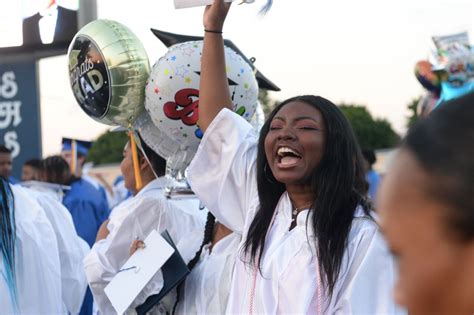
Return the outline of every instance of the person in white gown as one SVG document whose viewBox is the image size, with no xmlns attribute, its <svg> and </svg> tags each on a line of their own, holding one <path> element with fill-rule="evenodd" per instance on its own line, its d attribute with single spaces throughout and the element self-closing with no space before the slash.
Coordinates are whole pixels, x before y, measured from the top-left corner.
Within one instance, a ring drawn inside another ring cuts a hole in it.
<svg viewBox="0 0 474 315">
<path fill-rule="evenodd" d="M 211 212 L 208 212 L 203 241 L 199 249 L 192 260 L 188 264 L 190 273 L 185 280 L 178 287 L 178 294 L 172 314 L 224 314 L 226 310 L 234 264 L 241 238 L 241 234 L 233 232 L 221 223 L 217 222 Z"/>
<path fill-rule="evenodd" d="M 26 193 L 36 199 L 46 215 L 55 233 L 59 252 L 61 279 L 62 297 L 65 311 L 63 313 L 75 314 L 79 314 L 87 287 L 87 282 L 82 261 L 90 249 L 88 245 L 83 239 L 78 236 L 73 223 L 71 215 L 67 209 L 63 206 L 57 192 L 48 186 L 55 185 L 38 182 L 28 188 L 24 188 Z"/>
<path fill-rule="evenodd" d="M 58 242 L 53 227 L 38 202 L 24 189 L 16 185 L 10 185 L 1 178 L 0 189 L 1 200 L 0 204 L 1 218 L 0 228 L 2 253 L 0 259 L 0 314 L 66 314 L 63 304 L 61 282 L 61 268 L 58 247 Z"/>
<path fill-rule="evenodd" d="M 133 192 L 134 196 L 124 201 L 115 208 L 107 223 L 103 225 L 98 234 L 96 242 L 84 262 L 87 278 L 100 314 L 115 314 L 115 310 L 103 290 L 130 256 L 130 247 L 136 238 L 143 240 L 155 228 L 159 232 L 168 231 L 185 261 L 189 261 L 198 249 L 203 237 L 190 237 L 203 230 L 204 224 L 202 216 L 198 214 L 200 202 L 196 199 L 188 199 L 187 202 L 181 201 L 179 207 L 174 204 L 172 200 L 167 200 L 164 194 L 166 161 L 148 147 L 145 142 L 141 141 L 142 148 L 139 152 L 140 173 L 144 185 L 138 190 L 135 185 L 135 177 L 132 162 L 132 151 L 128 143 L 124 150 L 124 157 L 121 164 L 121 170 L 124 177 L 126 187 Z M 149 295 L 160 293 L 163 283 L 160 271 L 146 286 L 132 304 L 130 310 L 143 303 Z M 167 312 L 161 310 L 167 306 L 163 306 L 156 312 Z M 195 209 L 195 214 L 189 209 Z M 171 308 L 173 302 L 168 302 Z M 187 207 L 186 211 L 180 207 Z"/>
<path fill-rule="evenodd" d="M 213 5 L 206 7 L 204 15 L 205 34 L 201 68 L 199 121 L 204 137 L 188 170 L 188 179 L 193 190 L 219 221 L 232 230 L 243 234 L 241 249 L 236 260 L 226 312 L 232 314 L 249 313 L 268 314 L 285 313 L 302 314 L 393 314 L 402 311 L 397 308 L 391 294 L 395 272 L 394 262 L 379 232 L 379 228 L 365 199 L 367 187 L 363 174 L 360 150 L 349 123 L 337 106 L 322 97 L 312 96 L 295 97 L 285 101 L 275 108 L 262 128 L 259 139 L 255 138 L 251 125 L 229 109 L 233 108 L 229 92 L 225 68 L 222 28 L 230 5 L 221 0 L 215 0 Z"/>
</svg>

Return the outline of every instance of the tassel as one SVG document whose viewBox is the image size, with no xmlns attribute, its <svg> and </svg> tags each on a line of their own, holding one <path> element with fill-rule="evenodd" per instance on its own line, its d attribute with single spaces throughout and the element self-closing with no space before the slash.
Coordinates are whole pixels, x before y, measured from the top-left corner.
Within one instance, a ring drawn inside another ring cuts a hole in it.
<svg viewBox="0 0 474 315">
<path fill-rule="evenodd" d="M 133 131 L 129 131 L 130 144 L 132 151 L 132 156 L 134 171 L 135 179 L 135 183 L 137 191 L 141 189 L 142 187 L 142 180 L 139 165 L 138 155 L 137 148 L 134 136 Z"/>
</svg>

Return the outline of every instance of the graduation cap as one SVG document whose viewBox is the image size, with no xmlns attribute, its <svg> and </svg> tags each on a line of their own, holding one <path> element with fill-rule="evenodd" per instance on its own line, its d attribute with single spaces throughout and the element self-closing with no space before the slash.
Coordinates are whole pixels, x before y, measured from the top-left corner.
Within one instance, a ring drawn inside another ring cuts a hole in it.
<svg viewBox="0 0 474 315">
<path fill-rule="evenodd" d="M 62 152 L 67 151 L 71 151 L 71 160 L 69 164 L 72 174 L 78 176 L 79 172 L 79 166 L 77 160 L 78 154 L 83 156 L 87 156 L 88 152 L 92 145 L 92 142 L 90 141 L 81 140 L 68 138 L 62 138 Z"/>
<path fill-rule="evenodd" d="M 251 67 L 253 71 L 256 71 L 256 77 L 259 87 L 259 88 L 274 91 L 280 91 L 281 89 L 271 81 L 267 78 L 254 66 L 252 61 L 247 58 L 243 53 L 231 40 L 225 39 L 224 41 L 224 45 L 232 49 L 242 57 Z M 191 41 L 196 41 L 203 40 L 203 37 L 199 36 L 193 36 L 176 34 L 162 31 L 152 28 L 151 30 L 156 37 L 161 40 L 166 47 L 169 47 L 176 44 Z"/>
<path fill-rule="evenodd" d="M 86 156 L 92 145 L 92 141 L 87 141 L 75 139 L 67 138 L 63 138 L 62 141 L 62 151 L 72 151 L 76 150 L 76 152 L 84 156 Z"/>
</svg>

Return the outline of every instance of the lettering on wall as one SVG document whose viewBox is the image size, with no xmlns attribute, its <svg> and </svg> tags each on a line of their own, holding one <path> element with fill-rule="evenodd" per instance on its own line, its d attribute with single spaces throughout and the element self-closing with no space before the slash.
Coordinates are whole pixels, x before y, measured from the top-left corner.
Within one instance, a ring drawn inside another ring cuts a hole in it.
<svg viewBox="0 0 474 315">
<path fill-rule="evenodd" d="M 8 129 L 12 127 L 17 127 L 22 123 L 21 108 L 22 104 L 21 100 L 17 100 L 16 98 L 18 94 L 18 85 L 16 81 L 16 77 L 14 71 L 7 71 L 0 74 L 0 130 Z M 21 147 L 18 141 L 18 136 L 15 130 L 6 131 L 2 140 L 3 144 L 12 151 L 12 157 L 15 158 L 21 153 Z"/>
</svg>

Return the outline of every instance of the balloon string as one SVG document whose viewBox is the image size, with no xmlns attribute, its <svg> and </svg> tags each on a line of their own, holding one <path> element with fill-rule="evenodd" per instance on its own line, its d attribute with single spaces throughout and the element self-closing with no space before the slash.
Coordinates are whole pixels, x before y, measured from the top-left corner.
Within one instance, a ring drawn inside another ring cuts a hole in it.
<svg viewBox="0 0 474 315">
<path fill-rule="evenodd" d="M 130 143 L 132 151 L 132 157 L 134 170 L 135 178 L 136 190 L 140 190 L 142 186 L 142 180 L 140 171 L 139 166 L 138 155 L 137 148 L 134 136 L 132 131 L 129 132 Z"/>
<path fill-rule="evenodd" d="M 70 167 L 71 169 L 71 173 L 76 176 L 77 176 L 77 170 L 76 166 L 77 162 L 77 145 L 76 140 L 72 140 L 71 143 L 71 155 L 72 155 L 71 159 L 71 163 Z"/>
</svg>

